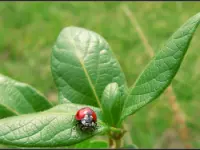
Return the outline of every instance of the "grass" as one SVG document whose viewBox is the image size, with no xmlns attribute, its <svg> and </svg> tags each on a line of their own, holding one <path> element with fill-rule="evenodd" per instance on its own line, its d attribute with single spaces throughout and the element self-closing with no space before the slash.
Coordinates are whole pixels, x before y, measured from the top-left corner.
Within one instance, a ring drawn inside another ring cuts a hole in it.
<svg viewBox="0 0 200 150">
<path fill-rule="evenodd" d="M 50 67 L 50 59 L 51 49 L 60 31 L 67 26 L 78 26 L 92 30 L 100 34 L 108 41 L 120 63 L 128 81 L 130 87 L 150 60 L 150 58 L 143 45 L 134 26 L 131 24 L 130 20 L 125 14 L 121 5 L 127 5 L 134 14 L 140 26 L 154 51 L 157 52 L 162 45 L 171 35 L 174 31 L 184 23 L 187 19 L 200 11 L 200 6 L 198 2 L 1 2 L 0 9 L 1 16 L 0 17 L 0 73 L 7 75 L 19 81 L 28 83 L 41 91 L 50 99 L 55 100 L 55 96 L 51 99 L 50 95 L 56 93 L 56 88 L 52 78 Z M 172 83 L 176 98 L 186 117 L 187 123 L 189 130 L 189 137 L 188 141 L 195 148 L 200 148 L 200 127 L 199 112 L 200 104 L 199 100 L 200 94 L 199 90 L 200 88 L 200 73 L 199 69 L 200 61 L 200 52 L 199 54 L 200 45 L 199 41 L 200 37 L 200 30 L 198 29 L 192 41 L 188 51 L 179 71 Z M 162 96 L 144 108 L 133 116 L 127 119 L 127 124 L 131 131 L 130 136 L 126 135 L 127 141 L 133 142 L 141 148 L 153 148 L 159 141 L 162 136 L 169 128 L 173 128 L 177 130 L 177 125 L 174 121 L 174 114 L 172 111 L 171 106 L 168 102 L 168 98 L 163 94 Z"/>
</svg>

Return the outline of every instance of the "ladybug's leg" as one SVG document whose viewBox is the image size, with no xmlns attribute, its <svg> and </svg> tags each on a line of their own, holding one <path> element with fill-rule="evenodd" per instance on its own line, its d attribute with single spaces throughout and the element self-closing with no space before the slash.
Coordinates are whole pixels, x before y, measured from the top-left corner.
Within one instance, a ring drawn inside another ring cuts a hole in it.
<svg viewBox="0 0 200 150">
<path fill-rule="evenodd" d="M 93 128 L 97 129 L 101 127 L 96 124 L 98 123 L 95 123 L 95 127 Z"/>
<path fill-rule="evenodd" d="M 98 128 L 99 127 L 96 122 L 93 122 L 94 125 L 93 126 L 94 128 Z"/>
<path fill-rule="evenodd" d="M 82 124 L 80 126 L 80 130 L 82 131 L 86 131 L 87 129 L 87 127 Z"/>
<path fill-rule="evenodd" d="M 75 130 L 77 128 L 78 124 L 78 122 L 76 122 L 75 126 L 73 126 L 72 130 Z"/>
<path fill-rule="evenodd" d="M 72 121 L 74 122 L 75 126 L 73 126 L 72 130 L 76 129 L 77 125 L 78 125 L 78 121 L 75 119 L 75 115 L 72 115 Z"/>
<path fill-rule="evenodd" d="M 76 126 L 77 128 L 75 129 L 77 129 L 76 131 L 80 136 L 84 130 L 84 125 L 79 122 L 77 122 Z"/>
<path fill-rule="evenodd" d="M 95 127 L 93 125 L 91 128 L 91 132 L 94 132 L 95 131 Z"/>
</svg>

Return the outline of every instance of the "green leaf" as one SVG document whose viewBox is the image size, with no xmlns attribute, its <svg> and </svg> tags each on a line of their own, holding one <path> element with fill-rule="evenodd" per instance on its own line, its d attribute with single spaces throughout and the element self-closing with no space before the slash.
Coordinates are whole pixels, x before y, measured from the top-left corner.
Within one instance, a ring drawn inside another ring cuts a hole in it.
<svg viewBox="0 0 200 150">
<path fill-rule="evenodd" d="M 91 148 L 89 149 L 96 148 L 108 148 L 108 143 L 106 141 L 100 140 L 86 140 L 82 142 L 75 145 L 77 146 L 73 147 L 76 149 L 81 148 L 88 148 L 86 149 Z"/>
<path fill-rule="evenodd" d="M 116 126 L 120 118 L 120 115 L 123 107 L 123 102 L 121 96 L 121 92 L 120 94 L 119 88 L 117 83 L 112 83 L 108 85 L 107 85 L 103 93 L 102 100 L 103 117 L 103 121 L 107 123 L 111 126 Z"/>
<path fill-rule="evenodd" d="M 127 148 L 134 149 L 138 149 L 138 147 L 134 144 L 130 144 L 125 146 L 122 148 L 129 149 Z"/>
<path fill-rule="evenodd" d="M 135 112 L 150 102 L 158 97 L 167 87 L 169 85 L 176 74 L 180 66 L 191 40 L 196 29 L 199 24 L 200 20 L 200 13 L 199 13 L 192 17 L 174 33 L 166 43 L 157 54 L 147 66 L 146 68 L 137 80 L 133 87 L 130 90 L 130 92 L 126 99 L 125 104 L 123 108 L 123 113 L 121 120 L 122 120 L 129 115 L 133 114 Z"/>
<path fill-rule="evenodd" d="M 81 142 L 76 144 L 73 148 L 77 149 L 84 148 L 88 148 L 88 147 L 90 143 L 91 139 L 87 139 L 89 140 L 85 140 Z"/>
<path fill-rule="evenodd" d="M 14 148 L 12 149 L 17 148 L 16 146 L 4 145 L 0 144 L 0 149 L 5 148 Z"/>
<path fill-rule="evenodd" d="M 93 140 L 95 141 L 91 141 L 89 146 L 87 147 L 90 148 L 108 148 L 108 143 L 107 142 L 102 140 L 103 141 L 97 140 Z"/>
<path fill-rule="evenodd" d="M 77 110 L 85 106 L 74 104 L 62 104 L 55 107 L 46 111 L 39 113 L 22 115 L 20 116 L 16 116 L 5 118 L 0 120 L 0 144 L 16 145 L 22 147 L 50 147 L 67 146 L 75 144 L 87 139 L 95 135 L 106 132 L 108 128 L 104 124 L 99 118 L 101 118 L 99 109 L 97 108 L 94 110 L 97 112 L 98 122 L 97 120 L 98 128 L 93 132 L 82 132 L 76 125 L 76 121 L 74 115 L 76 114 Z"/>
<path fill-rule="evenodd" d="M 55 44 L 52 51 L 51 66 L 52 72 L 54 79 L 59 91 L 59 99 L 60 103 L 64 103 L 68 100 L 74 103 L 81 104 L 85 104 L 98 107 L 101 107 L 101 98 L 103 91 L 108 84 L 114 82 L 118 83 L 120 91 L 124 92 L 126 88 L 126 82 L 125 77 L 122 71 L 118 62 L 114 56 L 107 42 L 101 36 L 96 33 L 86 29 L 77 27 L 66 27 L 61 31 Z"/>
<path fill-rule="evenodd" d="M 44 96 L 35 89 L 29 85 L 22 83 L 16 81 L 8 77 L 4 76 L 0 74 L 0 118 L 2 118 L 10 116 L 23 114 L 35 112 L 45 110 L 51 108 L 52 106 Z"/>
</svg>

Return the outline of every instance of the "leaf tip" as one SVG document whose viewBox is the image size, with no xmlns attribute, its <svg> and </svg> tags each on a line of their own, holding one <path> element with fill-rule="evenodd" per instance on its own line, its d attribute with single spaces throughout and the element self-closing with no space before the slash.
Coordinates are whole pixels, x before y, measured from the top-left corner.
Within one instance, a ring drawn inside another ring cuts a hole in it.
<svg viewBox="0 0 200 150">
<path fill-rule="evenodd" d="M 198 20 L 198 25 L 200 22 L 200 12 L 199 12 L 192 17 L 191 18 L 195 19 L 193 20 Z"/>
</svg>

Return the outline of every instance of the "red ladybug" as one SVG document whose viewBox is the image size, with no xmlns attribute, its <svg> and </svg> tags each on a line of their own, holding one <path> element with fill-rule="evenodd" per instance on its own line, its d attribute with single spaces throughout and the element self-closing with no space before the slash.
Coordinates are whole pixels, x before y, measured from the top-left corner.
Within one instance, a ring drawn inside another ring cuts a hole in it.
<svg viewBox="0 0 200 150">
<path fill-rule="evenodd" d="M 97 118 L 96 114 L 92 109 L 88 107 L 84 107 L 84 108 L 79 109 L 76 114 L 75 119 L 77 120 L 77 124 L 82 131 L 90 130 L 90 131 L 92 130 L 93 132 L 96 128 L 97 124 L 96 121 L 97 123 Z"/>
</svg>

